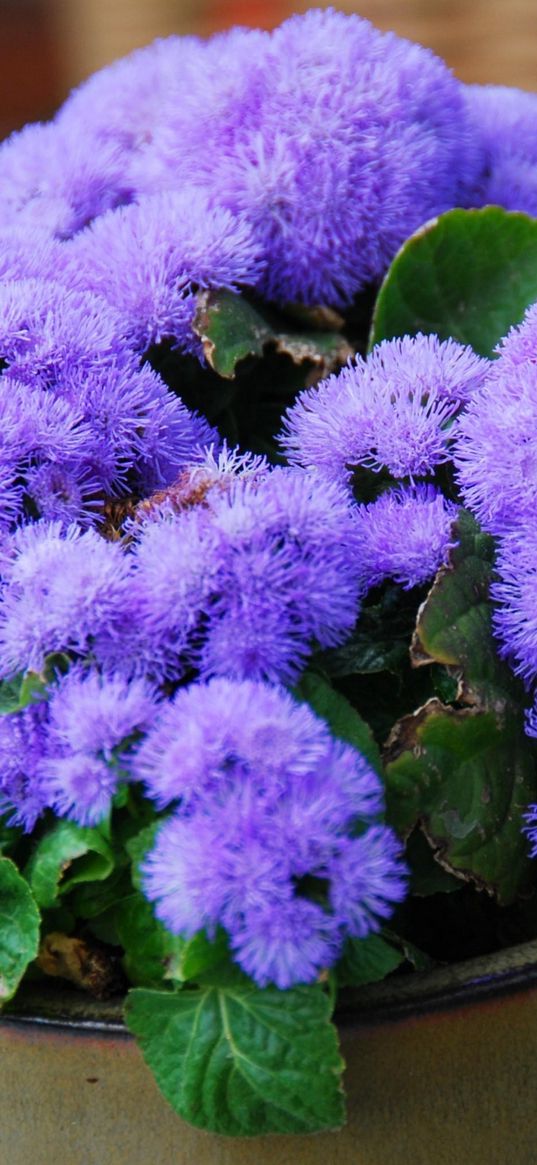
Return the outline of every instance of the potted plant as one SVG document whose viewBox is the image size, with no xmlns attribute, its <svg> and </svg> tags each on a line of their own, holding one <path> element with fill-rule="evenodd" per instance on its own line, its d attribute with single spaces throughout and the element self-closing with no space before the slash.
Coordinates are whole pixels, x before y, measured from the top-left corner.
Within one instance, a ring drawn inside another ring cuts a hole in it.
<svg viewBox="0 0 537 1165">
<path fill-rule="evenodd" d="M 338 1024 L 347 1058 L 360 1061 L 360 1032 L 349 1045 L 350 1015 L 367 1024 L 500 993 L 534 980 L 537 933 L 536 874 L 531 854 L 537 784 L 533 690 L 537 667 L 533 427 L 537 413 L 537 307 L 537 263 L 535 97 L 514 91 L 463 87 L 431 53 L 330 9 L 292 18 L 272 34 L 240 29 L 208 41 L 174 38 L 156 43 L 90 78 L 47 125 L 29 126 L 0 149 L 0 346 L 2 354 L 0 688 L 0 993 L 5 1003 L 2 1037 L 26 1073 L 20 1035 L 40 1013 L 49 1042 L 68 1014 L 84 1033 L 118 1029 L 118 998 L 127 993 L 124 1017 L 167 1100 L 186 1122 L 217 1135 L 305 1134 L 341 1128 L 345 1120 Z M 363 1116 L 353 1096 L 350 1153 Z M 203 1150 L 180 1131 L 184 1161 Z M 71 984 L 70 1004 L 49 989 L 57 981 Z M 132 1046 L 120 1026 L 113 1054 Z M 296 1150 L 315 1160 L 307 1137 Z M 398 1026 L 389 1047 L 405 1045 Z"/>
</svg>

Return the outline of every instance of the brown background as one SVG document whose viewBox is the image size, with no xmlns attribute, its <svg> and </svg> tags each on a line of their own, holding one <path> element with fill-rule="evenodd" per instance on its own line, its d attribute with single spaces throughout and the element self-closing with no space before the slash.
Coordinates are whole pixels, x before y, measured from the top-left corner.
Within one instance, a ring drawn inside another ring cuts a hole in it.
<svg viewBox="0 0 537 1165">
<path fill-rule="evenodd" d="M 302 11 L 308 4 L 289 5 L 280 0 L 93 0 L 0 0 L 0 137 L 30 120 L 49 116 L 75 83 L 103 64 L 160 35 L 195 32 L 204 35 L 237 23 L 271 27 L 292 11 Z M 537 0 L 362 0 L 358 7 L 344 0 L 337 7 L 358 12 L 383 28 L 389 28 L 427 45 L 443 56 L 463 80 L 513 85 L 537 90 Z"/>
</svg>

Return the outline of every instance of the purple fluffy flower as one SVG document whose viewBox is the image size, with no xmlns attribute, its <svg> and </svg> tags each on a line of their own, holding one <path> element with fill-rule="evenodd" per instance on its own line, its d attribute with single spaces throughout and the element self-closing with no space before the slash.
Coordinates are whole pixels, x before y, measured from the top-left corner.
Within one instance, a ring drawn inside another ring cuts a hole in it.
<svg viewBox="0 0 537 1165">
<path fill-rule="evenodd" d="M 206 927 L 211 932 L 220 924 L 227 930 L 236 959 L 261 987 L 272 981 L 282 988 L 313 980 L 340 952 L 346 933 L 369 933 L 404 894 L 405 881 L 394 835 L 372 823 L 382 807 L 381 783 L 363 757 L 347 745 L 332 739 L 327 726 L 306 706 L 296 704 L 285 690 L 258 683 L 215 680 L 183 690 L 150 731 L 134 763 L 134 774 L 142 777 L 161 805 L 178 799 L 179 807 L 161 828 L 142 868 L 145 892 L 168 929 L 187 937 Z M 307 878 L 329 883 L 329 897 L 324 905 L 310 900 L 300 888 Z M 363 831 L 359 839 L 352 837 L 358 823 Z"/>
<path fill-rule="evenodd" d="M 150 724 L 154 716 L 156 700 L 154 691 L 138 679 L 127 683 L 121 676 L 111 675 L 104 676 L 93 670 L 86 670 L 80 666 L 70 670 L 53 691 L 49 706 L 48 758 L 43 767 L 43 788 L 49 804 L 59 816 L 65 816 L 84 826 L 96 824 L 108 811 L 119 781 L 127 776 L 122 767 L 122 757 L 114 757 L 114 750 L 127 743 L 132 734 Z"/>
<path fill-rule="evenodd" d="M 61 276 L 65 252 L 64 246 L 50 236 L 44 227 L 27 225 L 23 226 L 12 225 L 0 229 L 0 278 L 3 282 L 7 280 L 17 280 L 34 277 L 44 279 L 58 280 Z"/>
<path fill-rule="evenodd" d="M 537 419 L 537 362 L 535 358 L 523 361 L 526 344 L 537 356 L 537 342 L 533 312 L 526 325 L 509 335 L 489 378 L 478 392 L 457 423 L 454 460 L 462 493 L 466 503 L 486 529 L 495 534 L 507 530 L 525 514 L 533 512 L 537 499 L 537 453 L 534 436 Z"/>
<path fill-rule="evenodd" d="M 9 373 L 18 379 L 45 388 L 54 388 L 61 379 L 65 364 L 71 367 L 76 364 L 81 370 L 88 371 L 96 365 L 105 363 L 125 346 L 120 320 L 104 299 L 89 292 L 68 289 L 61 284 L 41 279 L 26 279 L 0 284 L 0 354 L 9 367 Z"/>
<path fill-rule="evenodd" d="M 326 484 L 299 470 L 278 468 L 267 474 L 237 476 L 227 488 L 203 491 L 205 504 L 177 514 L 164 511 L 142 527 L 135 550 L 134 592 L 140 614 L 138 640 L 135 633 L 131 649 L 133 658 L 172 677 L 180 675 L 188 662 L 195 662 L 203 676 L 217 674 L 275 680 L 295 678 L 315 644 L 327 647 L 338 644 L 353 627 L 358 611 L 359 587 L 355 557 L 356 545 L 352 512 L 345 496 L 336 486 Z"/>
<path fill-rule="evenodd" d="M 85 653 L 96 635 L 116 636 L 124 622 L 129 622 L 129 562 L 119 546 L 105 541 L 91 530 L 83 531 L 75 524 L 63 530 L 60 521 L 51 523 L 43 522 L 20 529 L 3 547 L 2 573 L 3 577 L 2 602 L 0 608 L 0 675 L 11 676 L 22 670 L 41 670 L 47 653 L 65 650 Z"/>
<path fill-rule="evenodd" d="M 328 478 L 341 482 L 349 481 L 359 465 L 374 472 L 386 470 L 396 478 L 425 476 L 449 458 L 450 423 L 463 402 L 474 393 L 483 380 L 489 363 L 453 341 L 440 342 L 436 337 L 420 336 L 381 343 L 364 362 L 359 357 L 340 372 L 301 394 L 286 416 L 281 442 L 290 461 L 320 472 Z"/>
<path fill-rule="evenodd" d="M 207 187 L 215 200 L 248 217 L 268 259 L 261 287 L 268 298 L 344 304 L 366 283 L 382 274 L 403 239 L 424 221 L 458 202 L 461 187 L 473 178 L 476 165 L 462 90 L 440 60 L 420 47 L 374 29 L 368 22 L 329 9 L 291 18 L 269 36 L 240 29 L 208 43 L 200 65 L 194 53 L 189 100 L 175 103 L 143 162 L 148 182 L 174 188 L 179 176 Z"/>
<path fill-rule="evenodd" d="M 225 679 L 215 679 L 179 691 L 172 702 L 163 707 L 151 732 L 138 750 L 133 766 L 134 776 L 145 781 L 147 792 L 162 808 L 180 799 L 184 805 L 189 805 L 205 794 L 223 794 L 250 772 L 258 781 L 278 785 L 281 781 L 298 778 L 317 766 L 326 752 L 327 730 L 323 722 L 315 718 L 307 706 L 297 704 L 282 690 L 246 680 L 234 684 Z M 374 812 L 380 807 L 377 802 L 368 807 Z"/>
<path fill-rule="evenodd" d="M 49 805 L 59 817 L 65 817 L 84 827 L 98 824 L 105 816 L 110 807 L 112 798 L 118 786 L 119 776 L 118 769 L 97 756 L 81 752 L 71 754 L 50 756 L 43 765 L 42 784 Z"/>
<path fill-rule="evenodd" d="M 189 82 L 192 75 L 192 65 L 197 75 L 202 76 L 205 42 L 193 37 L 170 36 L 138 50 L 98 71 L 73 91 L 57 115 L 57 123 L 74 133 L 84 129 L 85 139 L 91 148 L 99 149 L 101 145 L 113 143 L 121 147 L 125 168 L 129 165 L 130 157 L 140 155 L 144 157 L 149 149 L 157 127 L 166 121 L 167 110 L 188 103 L 190 92 L 189 85 L 185 83 L 186 71 L 190 65 Z"/>
<path fill-rule="evenodd" d="M 502 644 L 502 654 L 508 657 L 514 666 L 516 672 L 530 682 L 537 678 L 537 526 L 534 513 L 521 519 L 511 531 L 500 540 L 496 563 L 497 580 L 491 585 L 491 597 L 497 605 L 493 618 L 494 629 Z"/>
<path fill-rule="evenodd" d="M 126 178 L 122 152 L 115 143 L 103 143 L 99 151 L 89 149 L 79 126 L 37 123 L 26 127 L 12 136 L 0 146 L 0 223 L 4 226 L 39 227 L 48 231 L 51 237 L 68 238 L 107 209 L 128 201 L 132 195 L 132 186 Z"/>
<path fill-rule="evenodd" d="M 471 200 L 473 205 L 496 204 L 510 210 L 523 211 L 532 215 L 537 214 L 537 98 L 535 94 L 504 86 L 482 85 L 468 85 L 465 90 L 469 114 L 475 124 L 476 137 L 482 144 L 484 153 L 483 170 Z"/>
<path fill-rule="evenodd" d="M 66 751 L 103 754 L 106 759 L 118 745 L 135 731 L 148 726 L 154 718 L 156 699 L 155 691 L 142 680 L 135 679 L 128 682 L 120 675 L 102 675 L 97 671 L 74 666 L 53 690 L 49 705 L 49 732 L 52 745 Z"/>
<path fill-rule="evenodd" d="M 365 589 L 375 586 L 388 577 L 407 589 L 424 583 L 434 576 L 438 568 L 446 559 L 448 551 L 453 545 L 452 528 L 458 507 L 446 501 L 441 493 L 432 486 L 421 486 L 414 489 L 399 488 L 383 494 L 373 504 L 356 507 L 356 518 L 360 551 L 360 569 Z"/>
<path fill-rule="evenodd" d="M 153 344 L 170 337 L 183 350 L 201 353 L 201 345 L 192 329 L 196 305 L 195 289 L 212 287 L 236 289 L 240 284 L 256 285 L 261 269 L 259 250 L 248 222 L 219 207 L 211 207 L 204 193 L 192 188 L 145 197 L 139 202 L 102 216 L 88 230 L 78 235 L 69 248 L 69 260 L 77 285 L 98 293 L 108 300 L 121 317 L 128 344 L 142 353 Z"/>
<path fill-rule="evenodd" d="M 0 814 L 10 813 L 9 824 L 20 825 L 28 832 L 32 830 L 37 820 L 48 804 L 43 778 L 43 767 L 47 751 L 47 703 L 37 703 L 19 712 L 0 716 Z"/>
</svg>

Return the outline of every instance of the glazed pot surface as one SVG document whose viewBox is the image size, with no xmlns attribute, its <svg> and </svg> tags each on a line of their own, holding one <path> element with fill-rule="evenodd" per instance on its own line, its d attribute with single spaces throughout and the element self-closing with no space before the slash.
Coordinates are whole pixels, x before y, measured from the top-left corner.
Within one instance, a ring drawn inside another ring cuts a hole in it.
<svg viewBox="0 0 537 1165">
<path fill-rule="evenodd" d="M 123 1031 L 117 1006 L 86 1005 L 76 996 L 56 1007 L 57 1016 L 40 1021 L 28 1015 L 10 1015 L 0 1025 L 0 1165 L 152 1165 L 536 1165 L 537 1146 L 537 943 L 496 956 L 364 990 L 357 995 L 358 1017 L 340 1024 L 342 1048 L 347 1064 L 348 1122 L 344 1130 L 310 1136 L 281 1136 L 240 1139 L 207 1134 L 183 1123 L 162 1097 L 134 1041 Z"/>
</svg>

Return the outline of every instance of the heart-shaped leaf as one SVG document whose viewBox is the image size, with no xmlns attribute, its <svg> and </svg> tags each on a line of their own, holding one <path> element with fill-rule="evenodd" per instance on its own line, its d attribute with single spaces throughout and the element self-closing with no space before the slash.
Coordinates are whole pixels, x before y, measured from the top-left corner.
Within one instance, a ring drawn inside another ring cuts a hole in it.
<svg viewBox="0 0 537 1165">
<path fill-rule="evenodd" d="M 202 1129 L 232 1135 L 256 1135 L 268 1133 L 303 1133 L 341 1126 L 345 1116 L 340 1080 L 344 1063 L 339 1054 L 336 1028 L 330 1023 L 330 1002 L 319 985 L 297 987 L 284 992 L 272 987 L 261 990 L 242 978 L 226 987 L 208 985 L 175 993 L 136 988 L 129 993 L 126 1008 L 126 1024 L 138 1039 L 145 1058 L 166 1098 L 183 1118 Z"/>
<path fill-rule="evenodd" d="M 6 858 L 0 858 L 0 931 L 2 938 L 0 945 L 0 1003 L 6 1002 L 15 992 L 28 965 L 37 955 L 39 944 L 40 914 L 35 901 L 26 881 L 18 871 L 13 862 Z"/>
<path fill-rule="evenodd" d="M 472 346 L 475 351 L 485 356 L 491 356 L 498 342 L 512 326 L 520 322 L 528 306 L 537 300 L 537 220 L 521 213 L 505 211 L 497 206 L 474 210 L 453 210 L 428 223 L 408 239 L 395 258 L 382 284 L 375 307 L 370 338 L 370 348 L 385 339 L 421 332 L 437 334 L 441 339 L 451 338 Z"/>
</svg>

